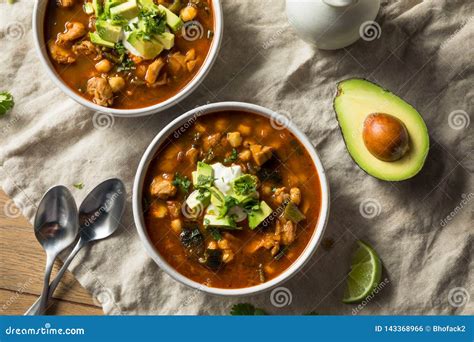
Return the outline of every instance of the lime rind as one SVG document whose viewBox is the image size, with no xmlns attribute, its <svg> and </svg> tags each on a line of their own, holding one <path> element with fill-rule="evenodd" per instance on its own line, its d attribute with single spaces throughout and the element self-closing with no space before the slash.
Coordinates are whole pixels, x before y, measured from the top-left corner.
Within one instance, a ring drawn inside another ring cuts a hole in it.
<svg viewBox="0 0 474 342">
<path fill-rule="evenodd" d="M 346 288 L 343 299 L 343 303 L 354 303 L 359 302 L 366 298 L 377 286 L 379 283 L 381 278 L 382 268 L 381 261 L 374 249 L 369 245 L 362 241 L 358 241 L 359 248 L 355 252 L 352 260 L 351 269 L 348 276 Z"/>
</svg>

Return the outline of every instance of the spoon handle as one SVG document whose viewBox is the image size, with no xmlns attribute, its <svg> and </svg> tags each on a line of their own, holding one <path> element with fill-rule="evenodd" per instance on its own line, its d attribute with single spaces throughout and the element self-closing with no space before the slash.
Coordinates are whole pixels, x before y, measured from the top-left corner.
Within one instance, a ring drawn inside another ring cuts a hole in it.
<svg viewBox="0 0 474 342">
<path fill-rule="evenodd" d="M 54 292 L 61 280 L 69 265 L 80 250 L 87 243 L 81 237 L 65 261 L 63 265 L 49 286 L 48 299 L 52 298 Z M 40 314 L 40 308 L 41 308 L 40 304 L 43 298 L 43 293 L 30 307 L 23 315 L 36 315 Z"/>
<path fill-rule="evenodd" d="M 44 280 L 42 293 L 40 297 L 40 301 L 38 310 L 37 314 L 41 315 L 44 314 L 47 302 L 47 297 L 49 290 L 49 282 L 56 255 L 48 255 L 47 258 L 46 262 Z"/>
</svg>

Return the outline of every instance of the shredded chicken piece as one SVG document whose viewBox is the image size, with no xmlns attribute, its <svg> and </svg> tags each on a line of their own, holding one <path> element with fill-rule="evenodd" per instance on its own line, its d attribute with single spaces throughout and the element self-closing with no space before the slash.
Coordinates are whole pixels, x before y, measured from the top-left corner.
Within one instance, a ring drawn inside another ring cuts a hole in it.
<svg viewBox="0 0 474 342">
<path fill-rule="evenodd" d="M 272 147 L 255 144 L 250 146 L 250 148 L 254 160 L 258 166 L 261 166 L 272 157 L 272 151 L 273 151 Z"/>
<path fill-rule="evenodd" d="M 207 150 L 212 147 L 213 147 L 218 144 L 221 138 L 221 133 L 216 133 L 214 134 L 213 134 L 204 139 L 203 144 L 204 149 Z"/>
<path fill-rule="evenodd" d="M 48 42 L 48 46 L 50 53 L 51 57 L 57 62 L 61 64 L 71 64 L 75 62 L 76 60 L 75 55 L 69 50 L 59 46 L 53 41 L 49 41 L 51 42 Z"/>
<path fill-rule="evenodd" d="M 165 179 L 161 176 L 156 176 L 153 180 L 150 186 L 150 194 L 154 197 L 156 197 L 162 199 L 167 199 L 170 197 L 175 195 L 177 191 L 177 188 L 173 185 L 171 180 L 169 179 Z"/>
<path fill-rule="evenodd" d="M 164 60 L 162 58 L 158 58 L 150 64 L 147 69 L 145 76 L 145 81 L 150 85 L 154 84 L 156 81 L 160 72 L 164 66 L 165 64 Z"/>
<path fill-rule="evenodd" d="M 93 102 L 99 105 L 103 106 L 107 106 L 112 105 L 113 101 L 113 92 L 108 82 L 105 78 L 98 77 L 94 77 L 89 79 L 87 83 L 87 90 L 88 94 L 93 95 Z"/>
<path fill-rule="evenodd" d="M 57 3 L 59 7 L 68 8 L 66 7 L 71 7 L 75 4 L 75 0 L 57 0 Z"/>
<path fill-rule="evenodd" d="M 166 72 L 162 74 L 158 80 L 151 85 L 150 86 L 150 87 L 155 88 L 159 86 L 160 86 L 164 85 L 168 83 L 168 77 Z"/>
<path fill-rule="evenodd" d="M 84 36 L 87 32 L 85 27 L 82 23 L 78 22 L 67 22 L 65 25 L 66 30 L 62 33 L 59 33 L 57 36 L 56 43 L 60 46 L 66 46 L 67 44 Z"/>
<path fill-rule="evenodd" d="M 72 50 L 76 55 L 80 55 L 93 56 L 94 59 L 98 59 L 99 55 L 100 55 L 100 51 L 93 43 L 88 40 L 84 40 L 77 43 L 72 46 Z"/>
<path fill-rule="evenodd" d="M 189 160 L 192 165 L 195 165 L 197 162 L 198 157 L 200 152 L 198 148 L 192 147 L 187 151 L 186 152 L 186 156 Z"/>
<path fill-rule="evenodd" d="M 173 76 L 176 76 L 180 74 L 185 70 L 187 69 L 186 62 L 186 57 L 179 52 L 175 52 L 177 53 L 174 53 L 168 57 L 168 69 Z"/>
<path fill-rule="evenodd" d="M 168 201 L 166 202 L 167 204 L 168 210 L 172 218 L 179 218 L 180 216 L 181 206 L 179 202 L 177 201 Z"/>
<path fill-rule="evenodd" d="M 293 222 L 289 221 L 283 222 L 285 221 L 278 221 L 276 226 L 280 226 L 281 234 L 281 240 L 282 244 L 287 246 L 294 242 L 294 241 L 296 237 L 296 227 L 293 223 Z"/>
</svg>

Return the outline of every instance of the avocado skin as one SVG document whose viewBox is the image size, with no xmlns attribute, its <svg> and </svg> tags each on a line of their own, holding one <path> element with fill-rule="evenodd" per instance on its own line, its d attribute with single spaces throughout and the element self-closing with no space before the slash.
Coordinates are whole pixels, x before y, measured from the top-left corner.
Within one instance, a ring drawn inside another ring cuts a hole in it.
<svg viewBox="0 0 474 342">
<path fill-rule="evenodd" d="M 376 83 L 364 78 L 360 77 L 354 77 L 352 78 L 344 79 L 336 83 L 336 91 L 333 100 L 333 108 L 340 133 L 341 133 L 347 151 L 352 160 L 362 171 L 371 176 L 381 180 L 388 181 L 402 181 L 410 179 L 416 176 L 420 172 L 424 165 L 428 156 L 431 144 L 430 145 L 429 131 L 423 118 L 413 105 L 406 101 L 395 93 L 383 87 Z M 405 177 L 398 179 L 387 178 L 373 175 L 367 170 L 361 166 L 355 158 L 350 152 L 347 143 L 347 141 L 342 128 L 341 123 L 337 114 L 336 106 L 336 102 L 337 98 L 343 94 L 341 87 L 343 83 L 350 81 L 361 81 L 369 83 L 381 89 L 384 93 L 388 93 L 393 95 L 399 98 L 416 112 L 419 114 L 421 118 L 425 125 L 428 148 L 425 154 L 420 163 L 420 167 L 412 174 L 407 177 Z"/>
</svg>

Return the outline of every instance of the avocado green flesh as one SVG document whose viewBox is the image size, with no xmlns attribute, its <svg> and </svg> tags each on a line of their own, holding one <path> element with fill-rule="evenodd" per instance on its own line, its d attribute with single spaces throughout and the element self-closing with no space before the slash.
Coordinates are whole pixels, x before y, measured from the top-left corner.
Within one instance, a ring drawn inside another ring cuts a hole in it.
<svg viewBox="0 0 474 342">
<path fill-rule="evenodd" d="M 350 79 L 338 83 L 338 91 L 334 101 L 334 107 L 337 117 L 348 151 L 356 163 L 369 174 L 382 180 L 397 181 L 408 179 L 414 176 L 422 169 L 429 150 L 429 138 L 427 128 L 420 114 L 410 105 L 397 96 L 373 83 L 362 79 Z M 410 139 L 408 152 L 399 160 L 391 162 L 382 161 L 371 154 L 365 146 L 362 136 L 364 122 L 367 116 L 372 113 L 382 113 L 389 114 L 398 118 L 405 124 Z"/>
</svg>

